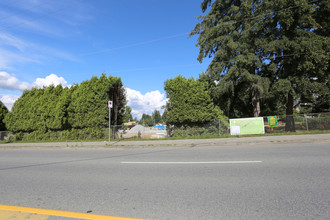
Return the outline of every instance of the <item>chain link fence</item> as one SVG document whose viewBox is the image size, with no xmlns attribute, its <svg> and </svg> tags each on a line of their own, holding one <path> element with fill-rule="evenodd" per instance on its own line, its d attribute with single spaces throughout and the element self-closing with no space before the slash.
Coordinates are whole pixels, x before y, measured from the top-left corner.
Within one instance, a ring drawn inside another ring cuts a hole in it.
<svg viewBox="0 0 330 220">
<path fill-rule="evenodd" d="M 320 113 L 316 114 L 312 114 L 296 115 L 293 116 L 295 128 L 296 131 L 330 131 L 330 113 Z M 278 126 L 274 127 L 270 127 L 269 124 L 268 117 L 264 117 L 265 129 L 266 133 L 280 133 L 285 132 L 285 129 L 287 117 L 285 115 L 283 116 L 277 116 Z"/>
<path fill-rule="evenodd" d="M 168 128 L 168 136 L 173 137 L 216 137 L 230 135 L 230 119 L 220 119 L 204 125 L 199 126 L 185 127 L 177 127 L 173 126 Z M 322 131 L 330 131 L 330 113 L 312 113 L 314 114 L 293 115 L 294 124 L 296 133 L 297 132 Z M 271 116 L 260 116 L 263 117 L 265 133 L 285 133 L 286 129 L 285 131 L 287 116 L 285 115 L 276 115 L 277 122 L 277 126 L 272 127 L 268 121 Z"/>
<path fill-rule="evenodd" d="M 13 133 L 9 131 L 0 131 L 0 141 L 8 141 L 11 136 L 12 138 L 13 134 Z"/>
<path fill-rule="evenodd" d="M 120 126 L 111 126 L 111 139 L 130 139 L 134 138 L 149 139 L 157 139 L 170 137 L 174 138 L 177 137 L 184 138 L 195 137 L 208 138 L 226 136 L 230 135 L 230 119 L 221 119 L 199 126 L 183 126 L 179 127 L 173 126 L 159 125 L 148 127 L 139 124 L 135 124 L 130 126 L 118 125 Z M 33 141 L 33 139 L 38 140 L 56 140 L 60 141 L 73 140 L 82 140 L 86 141 L 91 140 L 108 140 L 109 136 L 109 128 L 105 128 L 101 129 L 93 129 L 84 131 L 78 129 L 70 131 L 64 131 L 52 132 L 44 139 L 33 137 L 33 133 L 27 134 L 22 133 L 14 134 L 8 131 L 0 131 L 0 141 L 17 140 Z M 312 114 L 296 115 L 292 116 L 294 121 L 295 131 L 300 132 L 323 131 L 330 131 L 330 113 L 314 113 Z M 277 122 L 277 126 L 273 127 L 270 126 L 269 116 L 264 116 L 263 119 L 265 133 L 285 133 L 285 131 L 287 116 L 283 115 L 276 115 Z M 18 136 L 26 136 L 30 138 L 18 138 Z M 54 137 L 49 139 L 48 136 Z"/>
<path fill-rule="evenodd" d="M 111 126 L 112 132 L 111 131 L 112 137 L 112 138 L 119 139 L 117 138 L 124 139 L 136 138 L 151 139 L 155 139 L 164 138 L 168 137 L 166 126 L 167 125 L 157 125 L 149 127 L 144 126 L 139 124 L 137 124 L 133 126 Z"/>
</svg>

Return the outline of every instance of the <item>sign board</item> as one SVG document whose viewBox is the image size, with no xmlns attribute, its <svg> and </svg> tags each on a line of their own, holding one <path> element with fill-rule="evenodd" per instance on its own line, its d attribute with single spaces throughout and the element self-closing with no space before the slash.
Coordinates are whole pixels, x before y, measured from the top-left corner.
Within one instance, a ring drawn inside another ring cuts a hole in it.
<svg viewBox="0 0 330 220">
<path fill-rule="evenodd" d="M 234 119 L 230 119 L 230 131 L 231 135 L 236 135 L 255 134 L 263 134 L 265 133 L 264 122 L 263 117 L 256 117 L 252 118 L 246 118 Z"/>
<path fill-rule="evenodd" d="M 111 108 L 112 108 L 113 104 L 112 101 L 108 101 L 108 107 Z"/>
<path fill-rule="evenodd" d="M 268 123 L 269 127 L 277 127 L 278 125 L 277 117 L 275 116 L 271 116 L 267 117 L 268 119 Z"/>
</svg>

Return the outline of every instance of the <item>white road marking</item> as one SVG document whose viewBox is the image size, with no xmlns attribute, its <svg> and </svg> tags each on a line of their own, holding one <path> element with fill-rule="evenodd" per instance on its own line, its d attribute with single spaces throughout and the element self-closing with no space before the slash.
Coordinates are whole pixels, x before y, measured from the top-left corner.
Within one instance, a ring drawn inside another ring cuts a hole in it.
<svg viewBox="0 0 330 220">
<path fill-rule="evenodd" d="M 239 164 L 256 163 L 262 163 L 262 161 L 200 161 L 192 162 L 194 161 L 182 162 L 162 162 L 158 161 L 152 162 L 141 162 L 135 161 L 137 162 L 131 161 L 123 161 L 122 164 Z"/>
</svg>

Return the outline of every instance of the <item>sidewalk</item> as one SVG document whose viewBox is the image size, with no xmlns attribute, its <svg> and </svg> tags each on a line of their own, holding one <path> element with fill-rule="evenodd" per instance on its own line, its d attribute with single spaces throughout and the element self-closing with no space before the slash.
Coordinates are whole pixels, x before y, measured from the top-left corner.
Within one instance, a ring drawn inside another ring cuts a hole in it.
<svg viewBox="0 0 330 220">
<path fill-rule="evenodd" d="M 146 147 L 177 147 L 184 146 L 182 147 L 192 146 L 190 147 L 199 146 L 225 146 L 248 145 L 262 145 L 275 144 L 298 143 L 330 143 L 330 134 L 313 134 L 309 135 L 293 135 L 271 136 L 243 137 L 224 138 L 206 139 L 195 139 L 173 140 L 159 140 L 137 141 L 122 141 L 112 140 L 110 146 L 108 142 L 58 142 L 36 143 L 12 143 L 0 144 L 0 149 L 27 148 L 57 148 L 61 149 L 70 148 L 127 148 L 135 147 L 133 148 Z"/>
</svg>

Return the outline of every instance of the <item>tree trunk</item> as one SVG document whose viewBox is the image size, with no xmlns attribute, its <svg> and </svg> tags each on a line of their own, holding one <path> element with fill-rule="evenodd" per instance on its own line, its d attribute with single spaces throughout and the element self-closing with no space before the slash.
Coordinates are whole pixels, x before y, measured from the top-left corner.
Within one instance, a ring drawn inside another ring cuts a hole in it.
<svg viewBox="0 0 330 220">
<path fill-rule="evenodd" d="M 114 127 L 113 132 L 114 132 L 113 134 L 115 139 L 118 139 L 119 137 L 117 132 L 118 130 L 118 126 L 117 128 L 118 122 L 119 107 L 120 97 L 120 85 L 116 84 L 115 87 L 115 89 L 116 93 L 115 91 L 114 102 Z"/>
<path fill-rule="evenodd" d="M 260 113 L 260 100 L 254 95 L 252 98 L 253 114 L 254 117 L 259 117 Z"/>
<path fill-rule="evenodd" d="M 293 112 L 294 102 L 293 97 L 291 93 L 288 94 L 288 99 L 286 105 L 286 125 L 285 130 L 288 132 L 295 132 L 295 124 L 293 116 Z"/>
</svg>

